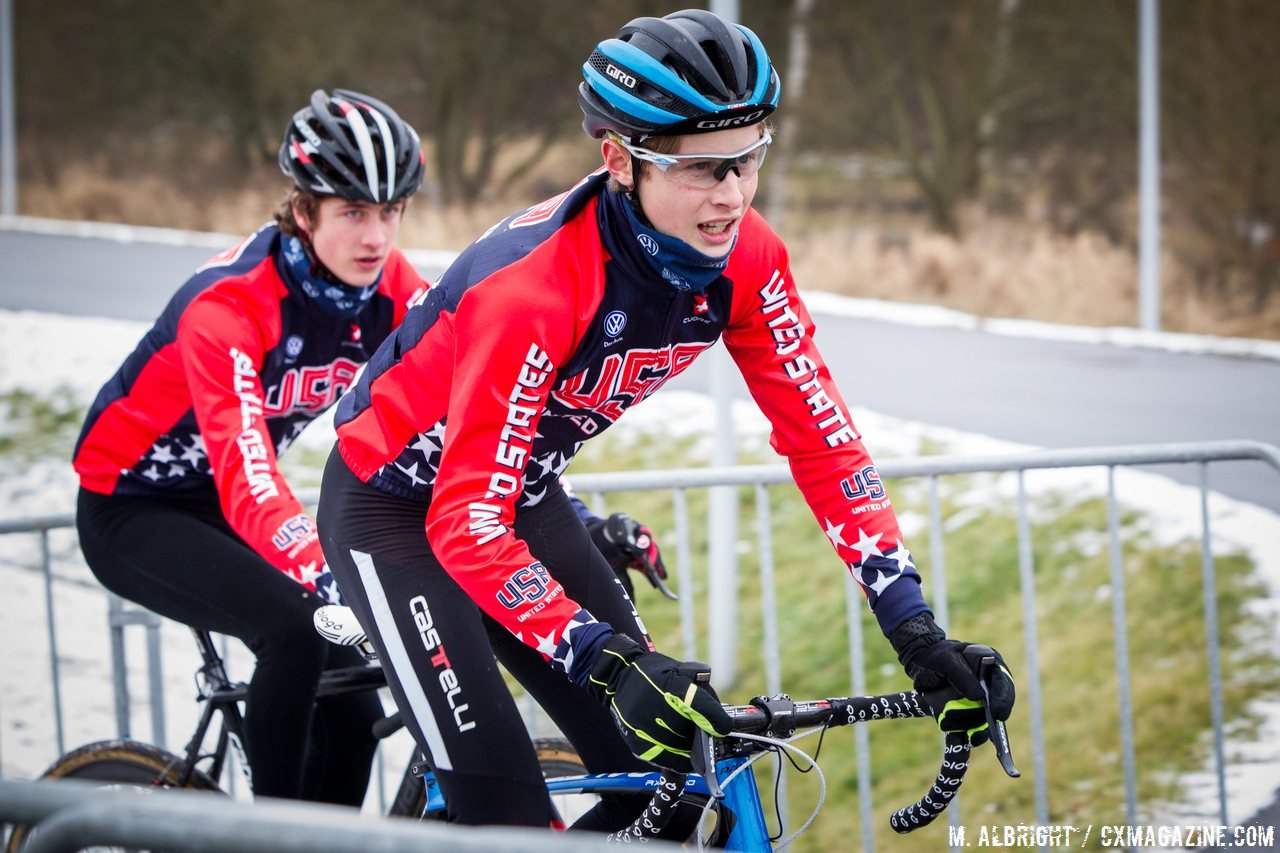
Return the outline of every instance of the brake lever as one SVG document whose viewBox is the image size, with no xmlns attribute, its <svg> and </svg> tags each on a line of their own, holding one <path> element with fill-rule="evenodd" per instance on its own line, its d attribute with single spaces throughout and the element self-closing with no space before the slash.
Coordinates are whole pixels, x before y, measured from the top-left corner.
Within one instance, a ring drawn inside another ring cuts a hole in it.
<svg viewBox="0 0 1280 853">
<path fill-rule="evenodd" d="M 1004 772 L 1011 778 L 1017 778 L 1021 775 L 1012 758 L 1009 740 L 1005 723 L 994 718 L 991 709 L 991 701 L 989 683 L 995 669 L 995 655 L 983 655 L 979 661 L 978 678 L 984 697 L 983 706 L 991 736 L 991 742 Z"/>
<path fill-rule="evenodd" d="M 678 595 L 670 590 L 665 584 L 662 578 L 658 575 L 656 568 L 646 560 L 642 560 L 643 572 L 653 587 L 659 590 L 662 595 L 670 600 L 678 600 Z"/>
<path fill-rule="evenodd" d="M 720 801 L 726 796 L 717 778 L 713 738 L 705 730 L 695 726 L 694 738 L 691 750 L 692 771 L 703 778 L 712 798 Z M 677 673 L 702 686 L 710 686 L 710 666 L 703 662 L 694 660 L 679 663 L 676 669 Z"/>
<path fill-rule="evenodd" d="M 713 799 L 720 800 L 725 799 L 725 794 L 719 783 L 714 755 L 714 746 L 712 737 L 702 729 L 696 727 L 691 753 L 691 760 L 693 772 L 701 776 L 704 780 L 710 795 Z"/>
</svg>

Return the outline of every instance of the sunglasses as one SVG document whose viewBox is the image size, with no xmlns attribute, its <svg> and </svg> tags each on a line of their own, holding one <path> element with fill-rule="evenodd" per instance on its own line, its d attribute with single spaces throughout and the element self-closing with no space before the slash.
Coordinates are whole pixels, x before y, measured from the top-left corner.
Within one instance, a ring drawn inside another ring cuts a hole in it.
<svg viewBox="0 0 1280 853">
<path fill-rule="evenodd" d="M 772 137 L 766 128 L 760 139 L 738 152 L 727 154 L 663 154 L 630 144 L 618 135 L 613 137 L 633 156 L 653 164 L 663 173 L 668 181 L 698 189 L 711 189 L 724 179 L 730 170 L 734 171 L 740 179 L 749 179 L 757 173 L 764 161 Z"/>
</svg>

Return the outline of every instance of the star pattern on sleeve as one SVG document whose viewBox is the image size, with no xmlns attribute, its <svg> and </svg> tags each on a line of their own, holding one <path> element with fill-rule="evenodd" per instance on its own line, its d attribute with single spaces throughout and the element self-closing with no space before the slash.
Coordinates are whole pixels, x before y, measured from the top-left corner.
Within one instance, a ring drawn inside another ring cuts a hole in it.
<svg viewBox="0 0 1280 853">
<path fill-rule="evenodd" d="M 844 541 L 842 533 L 845 526 L 844 522 L 838 525 L 833 524 L 829 518 L 824 519 L 824 531 L 834 547 L 839 548 L 848 544 Z"/>
<path fill-rule="evenodd" d="M 537 651 L 549 658 L 553 658 L 557 650 L 555 639 L 556 632 L 552 630 L 545 637 L 534 632 L 534 638 L 537 642 Z"/>
<path fill-rule="evenodd" d="M 323 573 L 324 568 L 324 564 L 317 561 L 312 561 L 308 563 L 300 564 L 297 568 L 298 573 L 297 576 L 300 581 L 305 584 L 314 583 L 315 579 Z"/>
<path fill-rule="evenodd" d="M 900 541 L 898 547 L 886 555 L 893 559 L 897 564 L 899 572 L 904 572 L 909 568 L 915 568 L 912 556 L 906 547 L 904 542 Z"/>
<path fill-rule="evenodd" d="M 880 548 L 882 533 L 869 536 L 865 529 L 858 528 L 858 541 L 849 547 L 859 555 L 859 559 L 846 563 L 853 578 L 866 593 L 870 605 L 874 610 L 880 597 L 891 584 L 908 574 L 914 575 L 915 567 L 911 554 L 901 539 L 894 547 Z"/>
<path fill-rule="evenodd" d="M 850 565 L 851 571 L 855 579 L 874 599 L 883 593 L 888 586 L 900 577 L 900 573 L 889 568 L 864 566 L 858 567 Z"/>
<path fill-rule="evenodd" d="M 878 543 L 883 534 L 878 532 L 873 536 L 868 536 L 865 530 L 861 526 L 858 530 L 859 540 L 850 547 L 859 552 L 860 556 L 859 563 L 865 563 L 870 557 L 874 556 L 878 557 L 883 556 L 882 550 L 878 547 Z"/>
<path fill-rule="evenodd" d="M 553 667 L 567 674 L 571 672 L 575 657 L 575 650 L 574 643 L 582 629 L 588 626 L 598 624 L 596 619 L 585 609 L 580 609 L 565 625 L 560 642 L 555 647 L 553 653 L 549 655 Z"/>
</svg>

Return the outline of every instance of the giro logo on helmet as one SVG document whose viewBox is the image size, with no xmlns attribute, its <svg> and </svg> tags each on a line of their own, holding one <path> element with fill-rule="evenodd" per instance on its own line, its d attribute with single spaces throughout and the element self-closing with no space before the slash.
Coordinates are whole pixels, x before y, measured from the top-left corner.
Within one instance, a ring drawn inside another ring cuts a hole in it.
<svg viewBox="0 0 1280 853">
<path fill-rule="evenodd" d="M 311 154 L 323 144 L 317 133 L 305 122 L 295 120 L 294 125 L 312 148 Z"/>
<path fill-rule="evenodd" d="M 758 110 L 747 114 L 723 119 L 698 121 L 696 127 L 702 130 L 720 129 L 753 124 L 761 120 L 765 114 L 765 110 Z"/>
<path fill-rule="evenodd" d="M 621 83 L 629 89 L 635 89 L 638 79 L 612 64 L 608 64 L 606 68 L 607 75 Z"/>
</svg>

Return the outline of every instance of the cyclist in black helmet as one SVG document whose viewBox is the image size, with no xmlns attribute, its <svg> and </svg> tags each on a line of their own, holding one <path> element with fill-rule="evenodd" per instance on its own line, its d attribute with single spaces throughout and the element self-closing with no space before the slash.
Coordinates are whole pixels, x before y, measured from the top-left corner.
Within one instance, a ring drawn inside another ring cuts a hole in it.
<svg viewBox="0 0 1280 853">
<path fill-rule="evenodd" d="M 929 691 L 942 725 L 986 738 L 980 686 L 962 651 L 934 622 L 887 493 L 813 340 L 814 326 L 792 280 L 785 246 L 751 205 L 771 138 L 766 120 L 778 105 L 781 84 L 764 47 L 752 31 L 699 9 L 638 19 L 596 47 L 584 65 L 579 95 L 586 133 L 598 139 L 604 167 L 553 199 L 506 218 L 465 251 L 381 349 L 336 413 L 338 444 L 326 468 L 318 517 L 322 546 L 345 593 L 380 653 L 399 707 L 423 750 L 429 751 L 452 819 L 459 822 L 546 825 L 554 818 L 528 735 L 495 663 L 495 658 L 543 704 L 592 772 L 622 771 L 640 760 L 687 771 L 695 727 L 723 735 L 730 723 L 712 691 L 679 673 L 678 662 L 657 651 L 557 480 L 578 449 L 722 338 L 773 428 L 772 444 L 790 463 L 794 478 L 839 559 L 863 587 L 874 614 L 918 687 Z M 616 802 L 596 809 L 577 825 L 614 831 L 630 821 L 636 803 Z M 1004 671 L 993 687 L 993 713 L 1004 720 L 1013 705 L 1013 682 Z"/>
<path fill-rule="evenodd" d="M 390 107 L 364 94 L 316 91 L 286 128 L 278 162 L 293 186 L 271 223 L 202 266 L 182 287 L 93 403 L 74 452 L 81 483 L 76 516 L 81 546 L 90 568 L 107 588 L 168 618 L 241 639 L 257 657 L 246 708 L 247 751 L 255 795 L 361 804 L 376 744 L 369 726 L 383 713 L 375 693 L 359 692 L 314 702 L 321 670 L 363 663 L 355 650 L 330 645 L 312 629 L 312 611 L 337 595 L 311 520 L 277 468 L 277 456 L 354 381 L 355 375 L 427 285 L 394 245 L 406 203 L 423 181 L 423 159 L 417 134 Z"/>
</svg>

